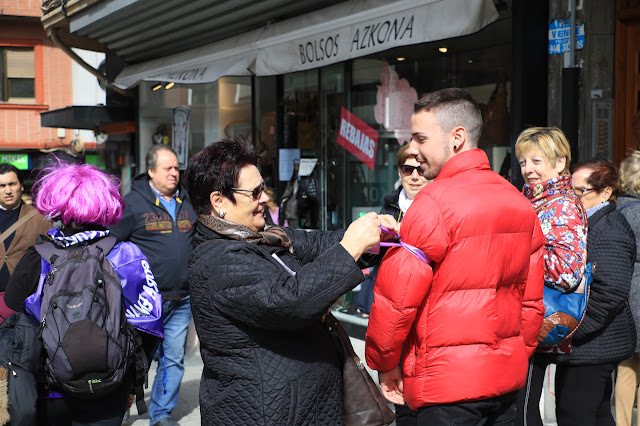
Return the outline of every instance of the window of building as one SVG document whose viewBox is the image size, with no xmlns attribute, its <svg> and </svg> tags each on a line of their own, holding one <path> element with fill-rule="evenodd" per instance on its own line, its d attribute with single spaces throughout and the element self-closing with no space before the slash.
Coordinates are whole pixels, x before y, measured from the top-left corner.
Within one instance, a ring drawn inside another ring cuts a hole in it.
<svg viewBox="0 0 640 426">
<path fill-rule="evenodd" d="M 33 47 L 0 47 L 0 101 L 4 102 L 19 103 L 36 103 L 35 86 L 35 53 Z"/>
</svg>

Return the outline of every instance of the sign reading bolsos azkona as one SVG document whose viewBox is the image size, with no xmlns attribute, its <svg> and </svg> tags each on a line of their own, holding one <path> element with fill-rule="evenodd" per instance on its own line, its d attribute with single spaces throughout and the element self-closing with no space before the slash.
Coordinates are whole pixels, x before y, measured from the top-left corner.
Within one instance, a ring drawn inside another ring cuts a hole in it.
<svg viewBox="0 0 640 426">
<path fill-rule="evenodd" d="M 349 111 L 342 107 L 337 143 L 342 146 L 371 169 L 373 171 L 378 141 L 378 134 L 375 130 Z"/>
<path fill-rule="evenodd" d="M 244 75 L 265 76 L 283 74 L 316 68 L 372 54 L 396 47 L 411 45 L 466 35 L 476 32 L 498 19 L 499 15 L 492 0 L 348 0 L 322 9 L 262 27 L 203 46 L 145 62 L 129 65 L 116 77 L 116 83 L 121 87 L 130 87 L 141 80 L 154 81 L 170 81 L 178 83 L 210 83 L 223 76 L 237 76 Z"/>
<path fill-rule="evenodd" d="M 319 67 L 386 50 L 392 48 L 469 34 L 479 30 L 499 18 L 492 1 L 478 0 L 412 0 L 408 1 L 350 1 L 337 5 L 344 9 L 339 16 L 326 16 L 322 22 L 323 11 L 315 12 L 308 25 L 299 26 L 297 21 L 287 28 L 288 37 L 278 28 L 267 29 L 262 39 L 256 43 L 258 50 L 255 69 L 256 75 L 276 75 Z"/>
</svg>

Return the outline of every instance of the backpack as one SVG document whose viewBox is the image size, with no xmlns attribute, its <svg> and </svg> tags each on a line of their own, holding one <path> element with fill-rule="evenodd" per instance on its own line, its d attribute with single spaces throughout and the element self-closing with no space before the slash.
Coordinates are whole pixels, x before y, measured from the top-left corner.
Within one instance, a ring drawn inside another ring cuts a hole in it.
<svg viewBox="0 0 640 426">
<path fill-rule="evenodd" d="M 38 321 L 28 314 L 20 313 L 14 313 L 6 318 L 0 325 L 0 424 L 25 425 L 37 424 L 36 405 L 38 397 L 37 384 L 41 371 L 41 358 L 42 344 L 38 338 L 39 326 Z"/>
<path fill-rule="evenodd" d="M 107 256 L 117 242 L 115 237 L 107 236 L 90 245 L 87 241 L 64 249 L 58 248 L 51 242 L 34 246 L 36 250 L 51 267 L 51 271 L 46 274 L 42 296 L 40 334 L 46 354 L 44 366 L 48 386 L 78 398 L 100 398 L 120 388 L 136 367 L 135 384 L 139 411 L 147 412 L 143 397 L 142 385 L 146 380 L 148 366 L 142 348 L 141 339 L 136 330 L 126 320 L 122 288 L 119 278 Z"/>
</svg>

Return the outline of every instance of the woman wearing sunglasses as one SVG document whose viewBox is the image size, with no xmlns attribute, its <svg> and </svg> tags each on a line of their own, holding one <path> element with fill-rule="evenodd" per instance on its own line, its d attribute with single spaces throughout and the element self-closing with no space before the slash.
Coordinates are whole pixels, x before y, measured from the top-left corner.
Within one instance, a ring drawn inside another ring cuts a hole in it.
<svg viewBox="0 0 640 426">
<path fill-rule="evenodd" d="M 307 231 L 265 226 L 264 211 L 268 198 L 264 191 L 264 182 L 256 165 L 258 157 L 253 146 L 244 139 L 221 140 L 205 148 L 190 160 L 186 174 L 187 185 L 198 220 L 189 267 L 190 290 L 193 316 L 200 340 L 204 369 L 200 387 L 200 404 L 202 423 L 207 425 L 240 424 L 282 425 L 287 424 L 342 425 L 342 373 L 339 355 L 322 322 L 323 316 L 336 299 L 365 279 L 356 261 L 363 253 L 380 242 L 380 224 L 399 230 L 394 220 L 370 213 L 353 222 L 346 231 Z"/>
<path fill-rule="evenodd" d="M 523 131 L 517 139 L 515 150 L 525 184 L 522 192 L 531 202 L 537 212 L 545 239 L 544 257 L 545 271 L 545 285 L 559 290 L 565 293 L 575 291 L 581 283 L 586 264 L 586 241 L 587 235 L 586 214 L 572 186 L 569 171 L 571 156 L 570 146 L 562 131 L 554 127 L 533 127 Z M 543 425 L 539 405 L 545 372 L 548 364 L 555 362 L 556 355 L 544 354 L 548 352 L 562 356 L 572 350 L 570 338 L 558 347 L 546 348 L 539 347 L 530 360 L 530 368 L 525 387 L 520 391 L 517 408 L 516 424 Z"/>
</svg>

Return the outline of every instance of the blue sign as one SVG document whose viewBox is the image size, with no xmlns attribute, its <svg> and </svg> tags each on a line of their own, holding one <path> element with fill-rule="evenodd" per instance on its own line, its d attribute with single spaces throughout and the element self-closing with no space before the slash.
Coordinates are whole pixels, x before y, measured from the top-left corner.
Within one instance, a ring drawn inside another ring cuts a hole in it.
<svg viewBox="0 0 640 426">
<path fill-rule="evenodd" d="M 570 51 L 570 19 L 563 20 L 555 19 L 549 24 L 549 43 L 548 48 L 549 54 L 558 54 L 568 52 Z M 584 49 L 585 40 L 584 22 L 582 24 L 576 27 L 576 39 L 575 50 Z"/>
</svg>

